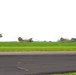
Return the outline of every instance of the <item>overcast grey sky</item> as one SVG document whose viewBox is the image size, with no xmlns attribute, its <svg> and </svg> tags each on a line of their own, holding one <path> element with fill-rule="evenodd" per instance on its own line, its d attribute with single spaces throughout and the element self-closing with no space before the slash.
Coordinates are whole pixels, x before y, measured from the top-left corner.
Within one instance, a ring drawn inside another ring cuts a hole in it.
<svg viewBox="0 0 76 75">
<path fill-rule="evenodd" d="M 33 37 L 32 38 L 40 40 L 45 40 L 49 41 L 50 40 L 55 41 L 59 39 L 61 37 L 68 38 L 70 39 L 72 37 L 76 37 L 76 0 L 0 0 L 0 33 L 2 33 L 4 37 L 2 38 L 0 38 L 0 40 L 17 40 L 17 37 L 29 38 Z"/>
</svg>

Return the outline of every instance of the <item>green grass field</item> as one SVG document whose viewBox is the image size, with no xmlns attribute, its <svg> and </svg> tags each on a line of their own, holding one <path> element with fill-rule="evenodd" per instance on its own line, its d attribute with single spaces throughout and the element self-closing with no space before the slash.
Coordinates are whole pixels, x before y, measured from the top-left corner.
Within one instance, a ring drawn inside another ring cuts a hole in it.
<svg viewBox="0 0 76 75">
<path fill-rule="evenodd" d="M 23 42 L 0 42 L 0 52 L 18 52 L 31 51 L 76 51 L 76 42 L 69 42 L 65 43 L 57 42 L 27 42 L 29 43 L 25 42 L 27 43 Z"/>
<path fill-rule="evenodd" d="M 74 73 L 70 73 L 58 74 L 50 74 L 53 75 L 76 75 L 76 72 L 72 72 Z"/>
</svg>

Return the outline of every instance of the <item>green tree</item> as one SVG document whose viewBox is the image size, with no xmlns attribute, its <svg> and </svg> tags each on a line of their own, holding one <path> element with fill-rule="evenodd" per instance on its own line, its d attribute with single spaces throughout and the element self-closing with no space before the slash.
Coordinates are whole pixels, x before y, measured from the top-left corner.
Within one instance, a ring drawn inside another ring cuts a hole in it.
<svg viewBox="0 0 76 75">
<path fill-rule="evenodd" d="M 18 41 L 21 42 L 24 40 L 20 37 L 18 37 Z"/>
<path fill-rule="evenodd" d="M 3 37 L 1 33 L 0 35 L 0 38 Z"/>
</svg>

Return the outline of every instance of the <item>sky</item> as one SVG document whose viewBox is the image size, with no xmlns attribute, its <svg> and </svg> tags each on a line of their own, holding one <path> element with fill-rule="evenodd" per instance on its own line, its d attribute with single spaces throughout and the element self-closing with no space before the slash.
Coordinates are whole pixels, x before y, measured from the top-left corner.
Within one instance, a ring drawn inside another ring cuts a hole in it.
<svg viewBox="0 0 76 75">
<path fill-rule="evenodd" d="M 17 41 L 18 36 L 19 37 L 26 38 L 33 38 L 34 40 L 45 41 L 43 40 L 50 41 L 57 41 L 59 38 L 64 37 L 62 38 L 67 38 L 69 39 L 73 37 L 74 39 L 76 36 L 76 0 L 0 0 L 0 32 L 3 36 L 4 37 L 0 38 L 0 41 Z"/>
</svg>

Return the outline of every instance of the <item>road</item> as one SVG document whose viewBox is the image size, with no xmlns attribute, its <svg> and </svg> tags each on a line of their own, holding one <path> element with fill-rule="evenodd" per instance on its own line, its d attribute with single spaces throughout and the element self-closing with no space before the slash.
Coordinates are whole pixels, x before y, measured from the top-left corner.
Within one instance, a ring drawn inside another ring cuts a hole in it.
<svg viewBox="0 0 76 75">
<path fill-rule="evenodd" d="M 54 55 L 50 54 L 36 55 L 28 55 L 24 54 L 26 55 L 0 55 L 0 75 L 25 75 L 36 74 L 40 75 L 39 74 L 43 75 L 41 74 L 45 73 L 49 73 L 60 72 L 75 71 L 76 71 L 76 54 L 72 55 L 74 54 L 68 55 L 66 54 L 64 55 L 65 54 L 61 55 L 56 54 L 58 55 L 54 54 L 56 55 L 52 54 Z"/>
</svg>

